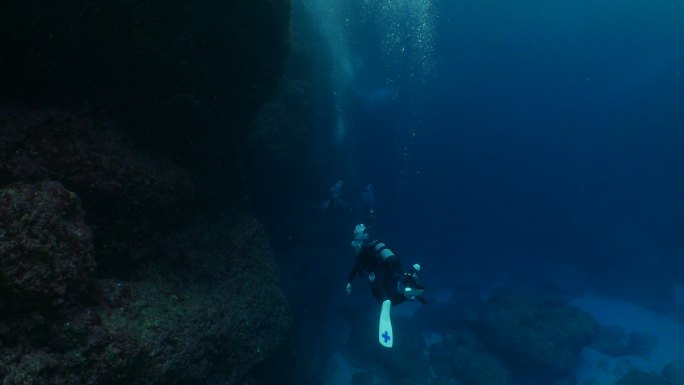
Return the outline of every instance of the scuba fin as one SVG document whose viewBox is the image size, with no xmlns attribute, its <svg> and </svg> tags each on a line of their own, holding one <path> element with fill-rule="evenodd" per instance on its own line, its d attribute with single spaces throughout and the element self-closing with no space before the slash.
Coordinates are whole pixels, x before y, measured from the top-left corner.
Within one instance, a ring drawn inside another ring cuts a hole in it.
<svg viewBox="0 0 684 385">
<path fill-rule="evenodd" d="M 390 300 L 385 300 L 382 304 L 379 322 L 379 332 L 378 336 L 380 344 L 385 347 L 390 348 L 393 346 L 393 334 L 390 316 L 391 302 Z"/>
<path fill-rule="evenodd" d="M 412 300 L 419 296 L 420 296 L 424 293 L 423 289 L 414 288 L 410 287 L 406 287 L 404 290 L 404 295 L 407 299 Z"/>
</svg>

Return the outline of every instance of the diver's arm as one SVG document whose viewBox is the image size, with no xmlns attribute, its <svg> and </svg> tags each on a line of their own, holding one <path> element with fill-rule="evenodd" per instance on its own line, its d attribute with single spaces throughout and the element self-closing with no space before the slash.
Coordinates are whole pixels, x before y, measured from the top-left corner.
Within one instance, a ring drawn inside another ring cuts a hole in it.
<svg viewBox="0 0 684 385">
<path fill-rule="evenodd" d="M 347 281 L 346 290 L 347 294 L 351 294 L 351 283 L 354 279 L 359 274 L 362 269 L 362 266 L 361 259 L 357 257 L 354 265 L 351 270 Z"/>
<path fill-rule="evenodd" d="M 354 280 L 361 270 L 361 265 L 359 259 L 357 258 L 354 265 L 351 270 L 349 275 L 348 278 L 347 282 L 350 283 Z"/>
</svg>

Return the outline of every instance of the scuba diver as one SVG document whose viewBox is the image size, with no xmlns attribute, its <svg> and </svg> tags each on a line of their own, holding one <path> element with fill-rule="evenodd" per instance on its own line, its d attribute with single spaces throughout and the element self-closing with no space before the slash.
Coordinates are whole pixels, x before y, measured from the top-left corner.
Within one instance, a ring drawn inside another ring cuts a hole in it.
<svg viewBox="0 0 684 385">
<path fill-rule="evenodd" d="M 369 225 L 359 224 L 354 228 L 354 239 L 351 243 L 355 251 L 356 259 L 348 278 L 346 286 L 346 293 L 351 295 L 352 281 L 358 276 L 363 275 L 368 278 L 372 292 L 377 301 L 381 304 L 380 309 L 378 327 L 378 343 L 387 348 L 392 348 L 394 339 L 393 329 L 391 321 L 391 307 L 402 303 L 408 300 L 418 300 L 422 305 L 428 304 L 423 295 L 425 289 L 417 276 L 421 266 L 415 263 L 409 272 L 402 272 L 399 258 L 385 243 L 372 239 L 370 234 L 374 234 L 375 220 L 375 200 L 373 186 L 369 184 L 362 195 L 364 222 Z"/>
<path fill-rule="evenodd" d="M 372 293 L 379 303 L 383 304 L 386 300 L 390 300 L 392 307 L 408 300 L 418 300 L 424 305 L 428 303 L 422 295 L 425 289 L 417 276 L 421 266 L 415 263 L 409 272 L 402 272 L 399 258 L 385 243 L 375 240 L 370 240 L 364 224 L 360 224 L 355 227 L 354 234 L 354 239 L 351 243 L 356 253 L 356 261 L 349 275 L 346 287 L 347 294 L 351 294 L 352 282 L 356 276 L 366 273 L 370 283 Z"/>
<path fill-rule="evenodd" d="M 321 206 L 324 211 L 331 215 L 334 215 L 348 211 L 349 211 L 349 205 L 342 199 L 342 195 L 343 181 L 339 179 L 330 189 L 330 196 Z"/>
</svg>

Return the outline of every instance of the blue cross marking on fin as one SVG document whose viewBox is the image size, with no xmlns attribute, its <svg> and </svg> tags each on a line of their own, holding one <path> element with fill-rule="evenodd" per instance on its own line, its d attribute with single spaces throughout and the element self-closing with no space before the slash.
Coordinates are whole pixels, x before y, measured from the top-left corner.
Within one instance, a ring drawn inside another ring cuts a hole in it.
<svg viewBox="0 0 684 385">
<path fill-rule="evenodd" d="M 385 341 L 385 343 L 389 343 L 388 342 L 391 338 L 388 333 L 388 331 L 384 331 L 384 334 L 383 332 L 382 336 Z"/>
</svg>

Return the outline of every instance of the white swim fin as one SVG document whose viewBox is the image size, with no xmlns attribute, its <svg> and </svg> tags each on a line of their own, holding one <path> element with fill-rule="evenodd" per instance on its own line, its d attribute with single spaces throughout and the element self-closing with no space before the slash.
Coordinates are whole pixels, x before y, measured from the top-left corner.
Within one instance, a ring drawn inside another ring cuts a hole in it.
<svg viewBox="0 0 684 385">
<path fill-rule="evenodd" d="M 382 304 L 379 322 L 379 340 L 380 344 L 390 349 L 393 345 L 393 334 L 390 316 L 391 302 L 390 300 L 385 300 Z"/>
</svg>

